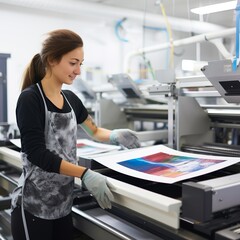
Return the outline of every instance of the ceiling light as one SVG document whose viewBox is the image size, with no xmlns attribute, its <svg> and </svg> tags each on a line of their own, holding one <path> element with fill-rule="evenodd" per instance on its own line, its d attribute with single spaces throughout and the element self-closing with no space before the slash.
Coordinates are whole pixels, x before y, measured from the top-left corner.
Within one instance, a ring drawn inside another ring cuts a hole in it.
<svg viewBox="0 0 240 240">
<path fill-rule="evenodd" d="M 236 1 L 232 1 L 221 3 L 215 4 L 202 7 L 191 9 L 191 12 L 201 15 L 213 13 L 224 11 L 231 10 L 235 9 L 237 5 L 237 1 L 235 0 Z"/>
</svg>

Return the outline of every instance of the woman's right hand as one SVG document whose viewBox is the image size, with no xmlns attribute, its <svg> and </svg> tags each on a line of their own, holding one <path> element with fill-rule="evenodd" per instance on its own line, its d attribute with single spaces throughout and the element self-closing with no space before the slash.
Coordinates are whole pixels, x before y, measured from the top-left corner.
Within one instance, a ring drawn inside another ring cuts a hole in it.
<svg viewBox="0 0 240 240">
<path fill-rule="evenodd" d="M 84 187 L 86 187 L 95 198 L 100 206 L 100 207 L 104 209 L 106 208 L 110 209 L 112 207 L 112 203 L 111 203 L 114 199 L 114 197 L 110 190 L 110 183 L 107 181 L 107 177 L 102 175 L 102 174 L 95 172 L 90 169 L 88 169 L 84 174 L 82 178 L 82 182 Z"/>
</svg>

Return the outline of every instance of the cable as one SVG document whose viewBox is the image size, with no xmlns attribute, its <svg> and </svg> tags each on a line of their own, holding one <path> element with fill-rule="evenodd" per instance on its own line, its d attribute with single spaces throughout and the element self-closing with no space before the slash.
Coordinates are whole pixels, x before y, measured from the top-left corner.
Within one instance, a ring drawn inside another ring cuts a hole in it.
<svg viewBox="0 0 240 240">
<path fill-rule="evenodd" d="M 158 27 L 146 26 L 142 26 L 146 29 L 147 29 L 155 31 L 164 31 L 166 33 L 167 41 L 169 41 L 169 36 L 166 28 Z M 168 66 L 169 58 L 169 50 L 167 47 L 166 52 L 166 60 L 167 66 L 165 68 L 169 67 Z"/>
<path fill-rule="evenodd" d="M 240 26 L 239 22 L 240 20 L 240 7 L 239 0 L 237 4 L 235 11 L 236 9 L 236 55 L 233 61 L 232 66 L 232 68 L 235 72 L 237 69 L 239 54 L 239 32 L 240 28 L 239 30 Z"/>
<path fill-rule="evenodd" d="M 167 31 L 169 36 L 170 48 L 171 49 L 170 52 L 170 65 L 173 69 L 174 65 L 174 49 L 173 40 L 171 27 L 168 20 L 165 10 L 164 6 L 160 1 L 160 5 L 161 11 L 163 15 L 166 25 Z"/>
<path fill-rule="evenodd" d="M 146 18 L 147 4 L 147 0 L 145 0 L 144 10 L 143 25 L 142 24 L 143 28 L 142 41 L 142 47 L 144 50 L 145 44 L 145 36 L 146 22 Z M 143 52 L 142 55 L 144 62 L 147 66 L 147 70 L 150 70 L 150 72 L 152 76 L 153 79 L 155 79 L 154 71 L 153 70 L 152 66 L 150 62 L 146 57 L 145 52 Z"/>
<path fill-rule="evenodd" d="M 126 21 L 128 19 L 125 17 L 123 18 L 116 23 L 115 28 L 115 33 L 118 39 L 123 42 L 128 42 L 128 40 L 120 36 L 119 31 L 119 29 L 124 29 L 122 25 L 122 23 Z"/>
</svg>

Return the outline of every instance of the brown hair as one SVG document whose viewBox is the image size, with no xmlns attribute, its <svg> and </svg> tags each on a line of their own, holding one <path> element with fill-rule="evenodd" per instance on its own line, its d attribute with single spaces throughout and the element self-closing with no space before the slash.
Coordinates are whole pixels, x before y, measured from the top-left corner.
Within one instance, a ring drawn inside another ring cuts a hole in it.
<svg viewBox="0 0 240 240">
<path fill-rule="evenodd" d="M 34 56 L 29 64 L 26 69 L 23 76 L 22 91 L 29 86 L 42 80 L 45 75 L 46 71 L 46 67 L 49 67 L 49 62 L 54 61 L 61 62 L 62 56 L 75 49 L 79 47 L 83 47 L 83 42 L 80 36 L 74 32 L 66 29 L 60 29 L 48 33 L 48 38 L 46 38 L 42 45 L 42 49 L 40 55 L 39 53 Z"/>
</svg>

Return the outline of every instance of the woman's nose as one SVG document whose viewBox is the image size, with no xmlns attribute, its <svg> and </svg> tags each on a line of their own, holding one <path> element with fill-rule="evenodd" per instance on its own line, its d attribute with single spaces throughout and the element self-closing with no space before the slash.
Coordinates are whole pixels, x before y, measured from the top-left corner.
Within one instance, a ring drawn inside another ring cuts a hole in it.
<svg viewBox="0 0 240 240">
<path fill-rule="evenodd" d="M 74 73 L 77 75 L 80 75 L 81 71 L 81 66 L 77 66 L 75 70 L 74 69 Z"/>
</svg>

